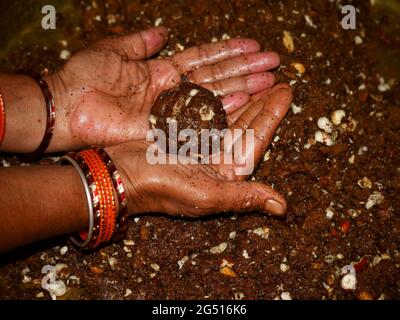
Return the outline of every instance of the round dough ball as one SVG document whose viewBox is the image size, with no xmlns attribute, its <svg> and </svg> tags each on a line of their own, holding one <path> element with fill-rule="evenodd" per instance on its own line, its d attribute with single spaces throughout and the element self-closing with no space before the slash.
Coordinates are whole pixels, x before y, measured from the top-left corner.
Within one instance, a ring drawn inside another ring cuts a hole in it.
<svg viewBox="0 0 400 320">
<path fill-rule="evenodd" d="M 172 121 L 177 123 L 177 133 L 184 129 L 194 129 L 200 141 L 201 129 L 217 129 L 221 131 L 228 127 L 225 110 L 219 98 L 215 96 L 212 92 L 198 85 L 184 81 L 178 85 L 161 93 L 155 102 L 152 108 L 149 120 L 152 128 L 162 129 L 165 132 L 168 144 L 169 130 L 168 124 Z M 186 142 L 178 141 L 178 148 Z"/>
</svg>

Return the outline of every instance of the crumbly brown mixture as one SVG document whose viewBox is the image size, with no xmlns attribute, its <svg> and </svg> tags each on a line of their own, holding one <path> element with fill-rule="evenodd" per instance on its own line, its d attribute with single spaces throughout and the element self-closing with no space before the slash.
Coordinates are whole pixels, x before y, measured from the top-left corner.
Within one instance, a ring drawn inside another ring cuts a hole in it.
<svg viewBox="0 0 400 320">
<path fill-rule="evenodd" d="M 94 0 L 76 2 L 81 14 L 81 30 L 75 33 L 83 41 L 91 42 L 106 35 L 121 34 L 157 24 L 171 28 L 169 46 L 160 54 L 169 55 L 191 45 L 237 36 L 257 38 L 265 48 L 279 51 L 283 60 L 277 74 L 280 80 L 289 81 L 294 90 L 294 102 L 254 178 L 272 185 L 287 197 L 289 208 L 286 218 L 280 219 L 256 213 L 239 216 L 224 215 L 195 220 L 173 219 L 157 215 L 149 215 L 131 220 L 126 242 L 111 245 L 91 253 L 78 252 L 63 238 L 1 256 L 0 277 L 0 298 L 49 299 L 49 294 L 40 287 L 42 265 L 64 263 L 68 266 L 59 275 L 69 288 L 63 299 L 267 299 L 282 298 L 305 299 L 400 299 L 400 155 L 400 91 L 398 80 L 383 77 L 377 63 L 382 61 L 381 52 L 399 56 L 399 35 L 389 36 L 383 31 L 388 25 L 399 23 L 388 18 L 371 19 L 371 5 L 369 1 L 352 1 L 359 10 L 356 30 L 341 29 L 340 1 L 239 1 L 231 0 L 211 1 L 124 1 L 108 0 L 93 7 Z M 8 69 L 53 68 L 59 63 L 50 63 L 50 56 L 57 62 L 59 52 L 32 48 L 28 57 L 25 49 L 14 51 L 6 62 Z M 355 263 L 356 290 L 342 290 L 342 267 Z"/>
</svg>

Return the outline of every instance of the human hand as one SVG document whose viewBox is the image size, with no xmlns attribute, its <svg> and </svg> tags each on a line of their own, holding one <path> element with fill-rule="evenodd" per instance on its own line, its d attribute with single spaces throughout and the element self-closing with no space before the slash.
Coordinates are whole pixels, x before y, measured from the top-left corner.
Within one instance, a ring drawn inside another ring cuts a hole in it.
<svg viewBox="0 0 400 320">
<path fill-rule="evenodd" d="M 146 153 L 149 143 L 143 140 L 137 140 L 106 148 L 107 152 L 113 160 L 117 167 L 125 184 L 129 209 L 131 214 L 155 212 L 192 217 L 197 217 L 218 212 L 233 211 L 233 212 L 259 210 L 281 216 L 286 210 L 286 203 L 283 197 L 269 186 L 260 183 L 244 181 L 246 177 L 237 174 L 238 164 L 182 164 L 179 160 L 178 164 L 161 164 L 151 165 L 146 160 Z M 254 129 L 255 143 L 248 154 L 252 153 L 252 157 L 248 157 L 245 161 L 254 161 L 254 167 L 258 164 L 270 143 L 277 128 L 284 117 L 290 105 L 292 97 L 291 89 L 285 84 L 280 84 L 252 96 L 249 102 L 242 108 L 234 112 L 228 117 L 229 129 Z"/>
<path fill-rule="evenodd" d="M 228 115 L 247 103 L 250 95 L 272 86 L 275 81 L 274 75 L 266 71 L 279 66 L 279 56 L 273 52 L 260 52 L 260 45 L 253 39 L 234 39 L 187 49 L 171 57 L 159 59 L 148 59 L 163 47 L 167 39 L 166 28 L 160 27 L 117 38 L 102 40 L 74 54 L 61 70 L 46 78 L 53 93 L 57 108 L 57 117 L 54 136 L 49 151 L 55 151 L 76 149 L 94 145 L 113 145 L 134 139 L 144 139 L 149 127 L 148 119 L 150 114 L 151 106 L 161 91 L 168 89 L 180 82 L 182 74 L 186 74 L 191 81 L 223 95 L 222 100 Z"/>
</svg>

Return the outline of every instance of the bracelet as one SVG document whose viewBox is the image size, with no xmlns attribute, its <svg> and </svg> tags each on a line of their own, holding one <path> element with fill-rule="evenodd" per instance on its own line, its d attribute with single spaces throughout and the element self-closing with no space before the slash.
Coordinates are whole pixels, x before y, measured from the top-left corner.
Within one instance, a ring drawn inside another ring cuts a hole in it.
<svg viewBox="0 0 400 320">
<path fill-rule="evenodd" d="M 62 158 L 68 161 L 76 168 L 82 179 L 84 179 L 87 186 L 85 190 L 89 208 L 89 230 L 80 232 L 79 235 L 80 240 L 77 240 L 77 236 L 71 238 L 72 242 L 79 247 L 95 248 L 101 244 L 109 241 L 114 237 L 115 240 L 120 240 L 125 234 L 127 227 L 126 221 L 128 216 L 127 201 L 125 194 L 125 189 L 117 169 L 108 154 L 102 149 L 96 147 L 92 149 L 86 150 L 79 152 L 72 152 Z M 116 197 L 118 201 L 118 209 L 117 206 Z"/>
<path fill-rule="evenodd" d="M 79 247 L 84 247 L 88 245 L 92 238 L 93 232 L 94 221 L 93 214 L 93 201 L 92 197 L 86 177 L 80 167 L 74 159 L 69 156 L 62 156 L 61 159 L 61 163 L 65 161 L 71 164 L 75 168 L 81 179 L 82 184 L 83 184 L 87 201 L 89 211 L 88 209 L 89 224 L 88 231 L 85 233 L 81 232 L 80 238 L 86 240 L 78 240 L 74 237 L 69 238 L 75 245 Z"/>
<path fill-rule="evenodd" d="M 6 118 L 4 102 L 2 95 L 0 91 L 0 147 L 4 140 L 5 132 Z"/>
<path fill-rule="evenodd" d="M 104 164 L 94 150 L 92 149 L 82 151 L 76 154 L 75 158 L 78 162 L 86 175 L 90 179 L 88 181 L 93 193 L 97 192 L 97 195 L 94 194 L 94 198 L 99 200 L 94 202 L 95 208 L 95 224 L 93 230 L 93 237 L 89 247 L 96 247 L 102 243 L 110 240 L 110 233 L 112 234 L 115 230 L 110 230 L 115 222 L 116 210 L 111 180 L 110 177 L 105 174 L 107 170 Z"/>
<path fill-rule="evenodd" d="M 35 151 L 30 154 L 28 158 L 33 158 L 30 160 L 35 160 L 41 157 L 49 146 L 51 139 L 53 135 L 55 122 L 55 107 L 54 100 L 47 83 L 44 79 L 39 76 L 33 76 L 33 78 L 38 84 L 43 94 L 45 100 L 47 115 L 46 127 L 44 135 L 42 140 L 39 146 Z"/>
<path fill-rule="evenodd" d="M 125 237 L 127 230 L 127 221 L 128 217 L 127 202 L 124 185 L 123 186 L 122 180 L 118 171 L 111 159 L 104 149 L 98 148 L 94 148 L 106 165 L 110 176 L 111 176 L 115 191 L 116 191 L 119 205 L 119 215 L 116 228 L 116 232 L 114 236 L 114 240 L 118 241 L 123 239 Z"/>
</svg>

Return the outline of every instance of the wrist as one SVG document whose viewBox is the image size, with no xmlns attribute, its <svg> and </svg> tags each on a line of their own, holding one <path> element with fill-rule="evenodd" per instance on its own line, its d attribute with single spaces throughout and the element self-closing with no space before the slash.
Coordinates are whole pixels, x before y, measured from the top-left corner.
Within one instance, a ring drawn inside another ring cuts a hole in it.
<svg viewBox="0 0 400 320">
<path fill-rule="evenodd" d="M 30 77 L 25 75 L 7 74 L 0 74 L 0 88 L 4 101 L 6 120 L 6 124 L 4 140 L 1 146 L 1 151 L 19 153 L 30 153 L 36 150 L 43 140 L 47 124 L 47 110 L 45 97 L 40 87 L 36 81 Z M 57 73 L 53 75 L 43 77 L 47 84 L 54 101 L 55 107 L 55 121 L 53 135 L 48 146 L 45 151 L 52 152 L 73 149 L 73 145 L 70 138 L 66 107 L 68 103 L 64 84 L 61 78 Z"/>
<path fill-rule="evenodd" d="M 147 199 L 145 189 L 145 180 L 143 177 L 143 170 L 140 170 L 134 156 L 124 155 L 126 153 L 120 145 L 106 148 L 105 150 L 111 158 L 119 173 L 125 189 L 127 199 L 128 215 L 137 215 L 143 213 L 149 212 L 147 203 Z"/>
<path fill-rule="evenodd" d="M 65 83 L 59 73 L 54 74 L 45 76 L 42 78 L 46 81 L 53 98 L 54 102 L 55 108 L 56 119 L 54 127 L 53 136 L 47 149 L 46 152 L 56 152 L 76 149 L 73 144 L 70 132 L 68 116 L 69 116 L 67 110 L 69 110 L 69 101 Z"/>
<path fill-rule="evenodd" d="M 33 79 L 24 75 L 0 74 L 0 88 L 3 97 L 6 117 L 6 124 L 4 140 L 0 150 L 8 152 L 27 153 L 34 151 L 39 145 L 43 137 L 46 126 L 46 117 L 45 100 L 39 87 Z"/>
</svg>

